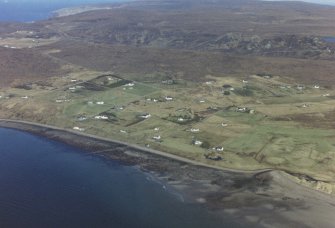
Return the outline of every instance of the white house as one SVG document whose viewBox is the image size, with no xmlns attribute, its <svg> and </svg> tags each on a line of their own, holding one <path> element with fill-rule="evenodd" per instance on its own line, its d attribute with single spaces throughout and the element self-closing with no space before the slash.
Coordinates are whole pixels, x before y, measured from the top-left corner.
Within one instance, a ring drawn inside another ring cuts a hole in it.
<svg viewBox="0 0 335 228">
<path fill-rule="evenodd" d="M 82 131 L 86 130 L 84 128 L 76 127 L 77 126 L 73 127 L 73 130 Z"/>
<path fill-rule="evenodd" d="M 110 118 L 107 116 L 103 115 L 99 115 L 94 117 L 96 119 L 108 120 Z"/>
<path fill-rule="evenodd" d="M 28 96 L 22 96 L 24 97 L 20 97 L 23 99 L 28 99 Z"/>
<path fill-rule="evenodd" d="M 302 90 L 306 87 L 302 85 L 297 85 L 296 89 L 297 88 L 298 90 Z"/>
<path fill-rule="evenodd" d="M 96 103 L 96 104 L 101 105 L 105 104 L 104 103 L 104 101 L 99 101 L 97 102 Z"/>
<path fill-rule="evenodd" d="M 132 87 L 136 84 L 132 83 L 129 83 L 124 86 L 131 87 Z"/>
<path fill-rule="evenodd" d="M 153 139 L 158 140 L 162 139 L 161 138 L 161 136 L 159 134 L 158 136 L 154 136 Z"/>
<path fill-rule="evenodd" d="M 246 80 L 241 81 L 245 84 L 247 84 L 249 82 Z"/>
<path fill-rule="evenodd" d="M 198 146 L 202 145 L 202 142 L 198 140 L 196 140 L 195 142 L 194 140 L 194 145 L 200 145 Z"/>
<path fill-rule="evenodd" d="M 229 125 L 226 123 L 222 123 L 222 125 L 221 123 L 222 127 L 227 127 Z"/>
<path fill-rule="evenodd" d="M 82 116 L 78 118 L 78 121 L 83 121 L 87 119 L 87 117 L 83 116 Z"/>
<path fill-rule="evenodd" d="M 219 152 L 221 152 L 225 149 L 221 146 L 220 146 L 213 148 L 213 149 Z"/>
<path fill-rule="evenodd" d="M 199 132 L 201 130 L 197 128 L 193 128 L 189 130 L 192 132 Z"/>
<path fill-rule="evenodd" d="M 180 117 L 177 119 L 179 122 L 183 122 L 184 120 L 184 119 Z"/>
<path fill-rule="evenodd" d="M 128 131 L 122 130 L 120 130 L 120 133 L 126 134 L 127 132 Z"/>
<path fill-rule="evenodd" d="M 314 85 L 314 87 L 312 88 L 318 89 L 321 87 L 318 85 Z"/>
<path fill-rule="evenodd" d="M 151 114 L 147 113 L 149 114 L 141 115 L 140 117 L 144 119 L 147 119 L 151 117 Z"/>
<path fill-rule="evenodd" d="M 174 99 L 172 97 L 168 96 L 166 96 L 165 99 L 167 101 L 172 101 Z"/>
<path fill-rule="evenodd" d="M 153 129 L 155 130 L 153 131 L 159 131 L 161 129 L 157 127 Z"/>
<path fill-rule="evenodd" d="M 247 110 L 247 108 L 245 107 L 238 107 L 236 110 L 239 112 L 246 112 Z"/>
</svg>

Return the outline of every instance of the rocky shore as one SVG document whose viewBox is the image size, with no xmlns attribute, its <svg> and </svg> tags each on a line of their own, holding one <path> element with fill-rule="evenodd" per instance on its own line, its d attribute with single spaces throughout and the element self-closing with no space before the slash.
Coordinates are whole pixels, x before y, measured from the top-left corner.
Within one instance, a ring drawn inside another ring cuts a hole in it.
<svg viewBox="0 0 335 228">
<path fill-rule="evenodd" d="M 88 153 L 117 161 L 124 165 L 135 166 L 148 173 L 173 191 L 178 192 L 187 203 L 198 203 L 202 204 L 214 213 L 222 214 L 222 217 L 229 216 L 248 227 L 334 227 L 335 198 L 333 197 L 298 184 L 281 171 L 270 170 L 248 171 L 221 170 L 174 156 L 170 156 L 164 153 L 109 139 L 88 135 L 50 126 L 37 124 L 21 121 L 0 120 L 0 127 L 17 129 L 54 140 L 60 141 L 73 146 L 79 147 Z"/>
</svg>

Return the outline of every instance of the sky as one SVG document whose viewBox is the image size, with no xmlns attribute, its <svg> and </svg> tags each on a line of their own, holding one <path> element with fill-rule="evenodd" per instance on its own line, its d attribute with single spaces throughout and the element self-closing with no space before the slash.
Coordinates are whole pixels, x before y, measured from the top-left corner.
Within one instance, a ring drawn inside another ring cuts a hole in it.
<svg viewBox="0 0 335 228">
<path fill-rule="evenodd" d="M 0 2 L 13 2 L 17 3 L 24 2 L 32 2 L 37 3 L 35 2 L 52 3 L 56 3 L 60 1 L 58 0 L 0 0 Z M 99 2 L 114 2 L 118 0 L 68 0 L 67 1 L 67 2 L 72 3 L 82 3 Z M 327 4 L 331 4 L 335 5 L 335 0 L 284 0 L 287 1 L 302 1 L 316 3 Z M 275 1 L 285 1 L 283 0 L 272 0 Z M 119 0 L 119 1 L 123 1 L 121 0 Z"/>
<path fill-rule="evenodd" d="M 56 3 L 60 1 L 61 0 L 0 0 L 0 4 L 1 2 L 4 3 Z M 81 3 L 79 4 L 94 3 L 103 3 L 114 2 L 118 2 L 127 1 L 125 0 L 67 0 L 66 2 L 69 4 L 76 4 Z M 324 4 L 335 5 L 335 0 L 264 0 L 267 1 L 303 1 L 307 2 Z M 233 1 L 235 0 L 231 0 Z"/>
<path fill-rule="evenodd" d="M 0 3 L 55 3 L 62 2 L 62 0 L 0 0 Z M 82 3 L 80 4 L 93 3 L 102 3 L 117 2 L 121 2 L 126 0 L 67 0 L 65 1 L 69 4 L 75 4 Z"/>
<path fill-rule="evenodd" d="M 287 1 L 301 1 L 313 3 L 326 4 L 331 5 L 335 5 L 335 0 L 284 0 Z M 282 0 L 266 0 L 269 1 L 284 1 Z"/>
</svg>

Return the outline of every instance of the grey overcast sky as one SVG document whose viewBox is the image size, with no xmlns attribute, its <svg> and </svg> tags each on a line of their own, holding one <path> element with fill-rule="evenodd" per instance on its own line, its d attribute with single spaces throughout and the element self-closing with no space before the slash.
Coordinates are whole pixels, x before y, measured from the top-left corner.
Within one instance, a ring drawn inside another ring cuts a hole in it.
<svg viewBox="0 0 335 228">
<path fill-rule="evenodd" d="M 9 2 L 21 3 L 19 2 L 25 3 L 29 2 L 36 3 L 56 3 L 60 1 L 61 0 L 0 0 L 0 2 L 4 2 L 3 3 L 7 2 L 11 3 Z M 85 4 L 86 3 L 90 3 L 94 2 L 97 3 L 102 2 L 100 3 L 117 2 L 127 1 L 125 0 L 67 0 L 67 3 L 72 3 L 76 4 L 77 3 L 81 3 Z M 303 1 L 307 2 L 324 4 L 335 5 L 335 0 L 264 0 L 267 1 Z M 235 0 L 231 0 L 233 1 Z"/>
<path fill-rule="evenodd" d="M 0 4 L 1 2 L 4 3 L 53 3 L 64 2 L 64 0 L 0 0 Z M 89 3 L 101 3 L 118 2 L 124 2 L 127 0 L 67 0 L 65 1 L 69 4 L 71 4 L 84 3 L 82 4 Z"/>
<path fill-rule="evenodd" d="M 335 5 L 335 0 L 284 0 L 287 1 L 302 1 L 306 2 L 315 3 L 324 4 Z M 266 0 L 269 1 L 285 1 L 283 0 Z"/>
</svg>

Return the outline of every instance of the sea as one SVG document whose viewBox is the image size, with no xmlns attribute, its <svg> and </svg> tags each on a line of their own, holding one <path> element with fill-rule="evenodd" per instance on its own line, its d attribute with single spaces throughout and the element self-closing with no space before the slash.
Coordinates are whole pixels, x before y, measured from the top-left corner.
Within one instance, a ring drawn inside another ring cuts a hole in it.
<svg viewBox="0 0 335 228">
<path fill-rule="evenodd" d="M 66 0 L 6 0 L 0 0 L 0 22 L 31 22 L 39 20 L 47 19 L 53 16 L 53 11 L 63 8 L 71 7 L 81 5 L 85 5 L 105 3 L 126 2 L 128 0 Z"/>
<path fill-rule="evenodd" d="M 0 227 L 11 228 L 32 227 L 36 228 L 55 227 L 78 227 L 83 228 L 88 227 L 133 228 L 182 228 L 241 227 L 237 223 L 210 211 L 201 205 L 184 201 L 181 194 L 170 189 L 147 173 L 140 171 L 135 167 L 124 166 L 115 161 L 109 160 L 86 152 L 78 148 L 54 141 L 28 133 L 10 129 L 0 128 Z"/>
</svg>

